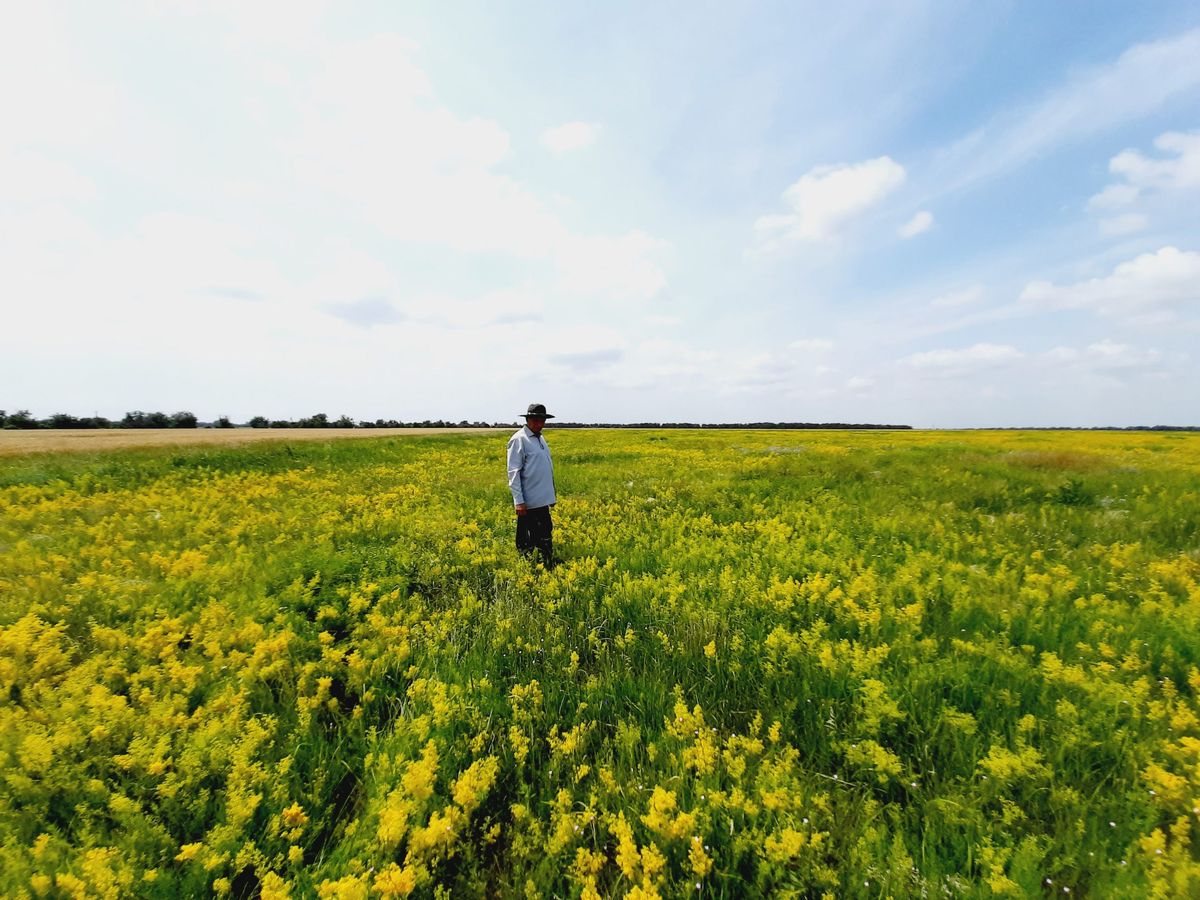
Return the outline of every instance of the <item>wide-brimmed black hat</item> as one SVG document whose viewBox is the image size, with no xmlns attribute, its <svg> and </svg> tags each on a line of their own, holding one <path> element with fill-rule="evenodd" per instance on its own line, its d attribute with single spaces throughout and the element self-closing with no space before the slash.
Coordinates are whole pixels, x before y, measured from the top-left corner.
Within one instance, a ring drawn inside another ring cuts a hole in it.
<svg viewBox="0 0 1200 900">
<path fill-rule="evenodd" d="M 547 413 L 545 405 L 538 403 L 530 403 L 527 413 L 521 415 L 526 418 L 534 417 L 547 419 L 556 417 Z"/>
</svg>

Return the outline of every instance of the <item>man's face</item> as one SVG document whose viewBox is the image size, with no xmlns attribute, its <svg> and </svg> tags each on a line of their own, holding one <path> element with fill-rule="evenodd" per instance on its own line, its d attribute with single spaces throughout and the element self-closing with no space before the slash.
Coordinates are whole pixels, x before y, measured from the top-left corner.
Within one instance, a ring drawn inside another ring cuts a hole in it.
<svg viewBox="0 0 1200 900">
<path fill-rule="evenodd" d="M 529 428 L 534 434 L 540 434 L 546 422 L 546 417 L 539 417 L 529 416 L 526 421 Z"/>
</svg>

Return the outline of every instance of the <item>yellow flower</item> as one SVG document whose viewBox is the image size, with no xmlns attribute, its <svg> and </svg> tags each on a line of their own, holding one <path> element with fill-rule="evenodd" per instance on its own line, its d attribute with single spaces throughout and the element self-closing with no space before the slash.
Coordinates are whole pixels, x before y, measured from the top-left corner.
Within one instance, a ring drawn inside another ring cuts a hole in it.
<svg viewBox="0 0 1200 900">
<path fill-rule="evenodd" d="M 369 893 L 369 888 L 366 875 L 349 875 L 335 881 L 326 879 L 317 887 L 319 900 L 367 900 Z"/>
<path fill-rule="evenodd" d="M 262 877 L 260 900 L 289 900 L 292 884 L 274 872 L 268 872 Z"/>
<path fill-rule="evenodd" d="M 666 864 L 666 860 L 656 844 L 652 843 L 648 846 L 641 849 L 641 860 L 643 871 L 648 878 L 656 875 L 662 871 Z"/>
<path fill-rule="evenodd" d="M 281 815 L 284 825 L 290 828 L 300 827 L 306 824 L 310 819 L 298 802 L 282 811 Z"/>
<path fill-rule="evenodd" d="M 790 827 L 785 827 L 778 837 L 772 834 L 766 837 L 764 841 L 764 852 L 767 858 L 773 862 L 781 864 L 786 863 L 795 858 L 807 843 L 806 835 Z"/>
<path fill-rule="evenodd" d="M 472 764 L 453 784 L 452 794 L 456 802 L 469 816 L 494 785 L 500 763 L 493 755 Z"/>
<path fill-rule="evenodd" d="M 408 896 L 416 887 L 416 878 L 412 866 L 406 866 L 402 869 L 393 862 L 388 867 L 377 874 L 373 883 L 375 890 L 379 891 L 385 900 L 395 897 Z"/>
<path fill-rule="evenodd" d="M 438 769 L 439 757 L 437 746 L 431 739 L 423 748 L 420 761 L 411 763 L 407 771 L 403 777 L 402 782 L 409 796 L 419 803 L 432 796 L 434 783 Z"/>
<path fill-rule="evenodd" d="M 407 825 L 410 812 L 409 802 L 402 791 L 398 789 L 391 792 L 380 815 L 377 837 L 381 844 L 386 847 L 394 846 L 403 838 L 407 830 Z"/>
</svg>

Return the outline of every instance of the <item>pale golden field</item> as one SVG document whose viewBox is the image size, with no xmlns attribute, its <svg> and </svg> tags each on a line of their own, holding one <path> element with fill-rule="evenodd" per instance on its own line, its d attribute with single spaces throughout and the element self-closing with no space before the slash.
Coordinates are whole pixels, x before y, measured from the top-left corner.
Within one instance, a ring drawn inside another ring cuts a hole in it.
<svg viewBox="0 0 1200 900">
<path fill-rule="evenodd" d="M 305 441 L 343 438 L 483 432 L 494 430 L 482 428 L 306 429 L 239 428 L 229 429 L 203 428 L 199 429 L 117 429 L 105 430 L 83 429 L 0 431 L 0 456 L 45 452 L 93 452 L 116 449 L 184 445 L 223 445 L 234 446 L 273 440 Z"/>
</svg>

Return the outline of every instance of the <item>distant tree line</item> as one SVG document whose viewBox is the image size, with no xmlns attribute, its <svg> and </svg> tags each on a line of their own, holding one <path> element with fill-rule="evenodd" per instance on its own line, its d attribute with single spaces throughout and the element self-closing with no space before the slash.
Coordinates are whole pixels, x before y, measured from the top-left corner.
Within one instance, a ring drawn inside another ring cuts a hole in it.
<svg viewBox="0 0 1200 900">
<path fill-rule="evenodd" d="M 27 409 L 10 414 L 0 409 L 0 429 L 215 428 L 325 428 L 336 429 L 359 428 L 513 428 L 514 422 L 428 420 L 407 422 L 391 419 L 359 420 L 343 415 L 332 421 L 325 412 L 295 420 L 269 419 L 264 416 L 255 416 L 244 425 L 236 425 L 225 415 L 212 422 L 201 422 L 192 412 L 182 411 L 176 413 L 131 411 L 117 422 L 100 416 L 79 417 L 59 412 L 42 419 L 34 418 Z M 560 429 L 583 428 L 641 429 L 838 430 L 912 430 L 910 425 L 858 423 L 755 422 L 741 423 L 642 422 L 636 423 L 599 423 L 559 422 L 551 420 L 546 426 Z M 1082 431 L 1136 431 L 1191 432 L 1200 431 L 1200 426 L 1117 426 L 963 429 L 970 430 Z"/>
<path fill-rule="evenodd" d="M 97 429 L 120 428 L 198 428 L 198 419 L 193 413 L 184 411 L 174 413 L 133 411 L 126 413 L 122 420 L 115 422 L 102 416 L 78 417 L 64 413 L 56 413 L 42 420 L 32 417 L 27 409 L 12 414 L 0 409 L 0 428 L 9 429 Z"/>
<path fill-rule="evenodd" d="M 356 421 L 345 414 L 333 421 L 325 412 L 295 420 L 271 420 L 263 416 L 255 416 L 244 426 L 236 425 L 225 415 L 212 422 L 200 422 L 194 413 L 182 411 L 174 413 L 133 411 L 127 413 L 118 422 L 101 416 L 78 417 L 64 413 L 57 413 L 42 419 L 34 418 L 27 409 L 10 414 L 0 409 L 0 429 L 66 429 L 155 428 L 232 428 L 239 427 L 266 428 L 473 428 L 511 427 L 511 422 L 493 424 L 482 421 L 462 421 L 430 420 L 407 422 L 380 419 Z"/>
<path fill-rule="evenodd" d="M 247 423 L 251 428 L 392 428 L 480 428 L 507 427 L 512 423 L 499 423 L 493 424 L 483 421 L 474 421 L 462 420 L 458 422 L 442 420 L 430 420 L 406 422 L 393 419 L 361 420 L 357 422 L 345 414 L 333 422 L 324 414 L 318 414 L 313 416 L 296 420 L 270 420 L 262 416 L 255 416 Z"/>
</svg>

